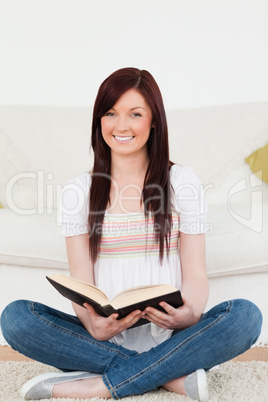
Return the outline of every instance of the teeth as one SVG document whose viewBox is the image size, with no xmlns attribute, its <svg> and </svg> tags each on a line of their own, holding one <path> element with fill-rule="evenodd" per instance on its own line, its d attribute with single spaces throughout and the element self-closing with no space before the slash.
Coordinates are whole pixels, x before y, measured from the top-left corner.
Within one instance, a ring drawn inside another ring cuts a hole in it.
<svg viewBox="0 0 268 402">
<path fill-rule="evenodd" d="M 133 137 L 134 136 L 125 137 L 115 136 L 116 139 L 123 142 L 123 141 L 127 141 L 132 139 Z"/>
</svg>

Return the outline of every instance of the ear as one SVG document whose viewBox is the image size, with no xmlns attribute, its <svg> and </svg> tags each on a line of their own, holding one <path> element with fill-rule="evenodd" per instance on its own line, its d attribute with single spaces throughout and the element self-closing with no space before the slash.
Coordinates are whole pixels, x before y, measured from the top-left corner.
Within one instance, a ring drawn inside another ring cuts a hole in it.
<svg viewBox="0 0 268 402">
<path fill-rule="evenodd" d="M 151 128 L 155 128 L 155 126 L 154 121 L 151 126 Z"/>
</svg>

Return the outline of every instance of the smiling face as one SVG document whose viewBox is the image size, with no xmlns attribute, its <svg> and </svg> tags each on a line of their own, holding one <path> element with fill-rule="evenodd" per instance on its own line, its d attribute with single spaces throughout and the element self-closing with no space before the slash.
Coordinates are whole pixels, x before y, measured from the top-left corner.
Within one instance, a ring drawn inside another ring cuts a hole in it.
<svg viewBox="0 0 268 402">
<path fill-rule="evenodd" d="M 145 153 L 147 154 L 147 143 L 150 133 L 152 125 L 152 113 L 150 108 L 141 94 L 136 89 L 130 89 L 121 96 L 115 104 L 101 119 L 101 125 L 102 135 L 104 140 L 111 150 L 111 155 L 122 154 L 127 155 Z"/>
</svg>

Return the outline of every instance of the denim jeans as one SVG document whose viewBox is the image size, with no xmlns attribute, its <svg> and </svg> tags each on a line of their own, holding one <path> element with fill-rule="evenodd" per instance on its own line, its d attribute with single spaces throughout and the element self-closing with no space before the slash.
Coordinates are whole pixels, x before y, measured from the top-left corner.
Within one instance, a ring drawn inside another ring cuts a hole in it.
<svg viewBox="0 0 268 402">
<path fill-rule="evenodd" d="M 237 299 L 219 304 L 204 314 L 197 324 L 182 331 L 174 331 L 173 335 L 167 340 L 146 352 L 140 354 L 135 351 L 114 344 L 108 341 L 101 342 L 91 336 L 76 317 L 61 312 L 41 304 L 29 301 L 21 300 L 13 302 L 6 307 L 1 316 L 1 324 L 3 335 L 12 348 L 33 359 L 58 368 L 64 371 L 78 370 L 103 374 L 103 381 L 114 399 L 132 395 L 141 394 L 153 390 L 171 380 L 185 375 L 201 368 L 207 369 L 231 359 L 249 349 L 256 341 L 260 333 L 262 321 L 262 315 L 258 308 L 251 302 L 241 299 Z"/>
</svg>

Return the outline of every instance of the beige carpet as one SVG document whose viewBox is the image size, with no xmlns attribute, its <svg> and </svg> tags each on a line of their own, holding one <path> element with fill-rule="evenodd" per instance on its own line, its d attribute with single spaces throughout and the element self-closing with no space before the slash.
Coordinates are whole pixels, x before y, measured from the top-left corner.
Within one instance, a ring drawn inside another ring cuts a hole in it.
<svg viewBox="0 0 268 402">
<path fill-rule="evenodd" d="M 239 362 L 235 363 L 231 362 L 226 363 L 208 373 L 208 380 L 210 397 L 209 401 L 213 401 L 222 402 L 226 401 L 239 402 L 268 402 L 268 362 L 258 362 L 253 361 L 249 362 Z M 57 371 L 54 369 L 39 363 L 7 361 L 9 362 L 0 362 L 0 402 L 23 402 L 18 391 L 26 381 L 39 374 L 49 371 Z M 160 389 L 141 396 L 129 397 L 123 399 L 124 402 L 147 402 L 154 401 L 158 402 L 167 401 L 190 401 L 190 399 Z M 50 399 L 51 402 L 61 401 L 62 402 L 78 402 L 83 400 L 63 398 L 61 399 Z M 94 398 L 85 400 L 82 402 L 91 401 L 101 401 L 101 399 Z"/>
</svg>

